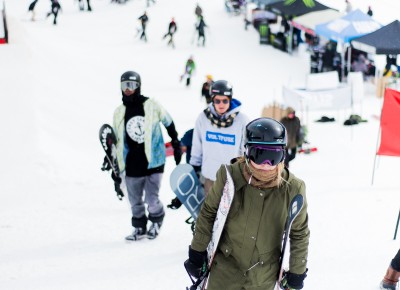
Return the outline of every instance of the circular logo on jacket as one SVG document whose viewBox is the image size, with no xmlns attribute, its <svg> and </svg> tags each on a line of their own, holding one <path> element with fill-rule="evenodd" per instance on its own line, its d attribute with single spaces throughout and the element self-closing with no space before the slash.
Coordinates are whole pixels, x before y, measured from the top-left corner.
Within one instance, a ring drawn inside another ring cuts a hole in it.
<svg viewBox="0 0 400 290">
<path fill-rule="evenodd" d="M 127 122 L 126 127 L 126 131 L 129 137 L 134 141 L 140 144 L 144 142 L 144 128 L 145 118 L 142 116 L 137 116 L 133 117 Z"/>
</svg>

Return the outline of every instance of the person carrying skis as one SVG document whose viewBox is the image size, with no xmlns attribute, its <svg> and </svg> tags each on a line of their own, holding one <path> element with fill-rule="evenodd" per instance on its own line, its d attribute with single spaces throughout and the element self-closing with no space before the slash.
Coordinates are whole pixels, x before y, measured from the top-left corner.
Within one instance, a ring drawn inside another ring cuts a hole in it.
<svg viewBox="0 0 400 290">
<path fill-rule="evenodd" d="M 248 117 L 241 112 L 241 102 L 233 97 L 233 92 L 232 85 L 225 80 L 218 80 L 212 84 L 210 90 L 211 102 L 204 111 L 201 112 L 196 121 L 193 135 L 191 156 L 190 163 L 194 168 L 197 174 L 203 176 L 204 180 L 204 191 L 206 196 L 216 179 L 216 173 L 221 164 L 229 164 L 231 159 L 242 155 L 245 149 L 245 128 L 248 122 Z"/>
<path fill-rule="evenodd" d="M 147 23 L 149 20 L 146 10 L 143 15 L 141 15 L 138 19 L 141 23 L 142 32 L 140 36 L 140 39 L 142 39 L 146 42 L 147 42 L 147 38 L 145 30 L 146 30 Z"/>
<path fill-rule="evenodd" d="M 299 118 L 295 115 L 295 110 L 289 106 L 286 110 L 287 116 L 283 117 L 280 122 L 284 125 L 287 131 L 287 140 L 288 140 L 286 148 L 286 154 L 285 160 L 284 162 L 286 167 L 289 167 L 289 162 L 296 158 L 298 141 L 300 137 L 301 123 Z"/>
<path fill-rule="evenodd" d="M 196 67 L 195 63 L 193 59 L 193 56 L 190 56 L 188 60 L 186 62 L 185 67 L 185 71 L 183 75 L 182 74 L 180 78 L 181 82 L 185 77 L 186 79 L 186 86 L 190 86 L 191 79 L 192 75 L 194 72 Z"/>
<path fill-rule="evenodd" d="M 387 290 L 396 290 L 398 289 L 397 285 L 399 281 L 400 275 L 400 249 L 392 260 L 390 264 L 383 279 L 380 284 L 380 289 Z"/>
<path fill-rule="evenodd" d="M 168 31 L 163 37 L 164 40 L 168 35 L 170 38 L 168 42 L 168 45 L 171 45 L 174 49 L 175 47 L 173 40 L 173 36 L 177 30 L 177 26 L 175 20 L 174 22 L 174 18 L 172 18 L 171 22 L 170 22 L 168 27 Z"/>
<path fill-rule="evenodd" d="M 176 164 L 180 164 L 182 153 L 178 136 L 173 120 L 166 110 L 156 101 L 141 94 L 141 79 L 139 74 L 133 71 L 126 71 L 121 77 L 122 104 L 114 111 L 113 127 L 117 140 L 116 148 L 119 168 L 125 176 L 112 176 L 115 181 L 121 183 L 124 177 L 127 189 L 129 201 L 131 205 L 133 233 L 124 239 L 135 241 L 147 236 L 150 240 L 156 238 L 161 228 L 165 213 L 162 203 L 158 197 L 166 159 L 165 148 L 160 123 L 164 125 L 171 139 L 171 143 L 174 149 L 174 156 Z M 147 231 L 147 225 L 148 219 L 152 223 Z M 146 216 L 146 204 L 147 206 L 148 216 Z"/>
<path fill-rule="evenodd" d="M 307 270 L 307 258 L 310 232 L 308 226 L 308 215 L 304 181 L 294 176 L 283 164 L 285 154 L 286 138 L 286 128 L 279 122 L 270 118 L 259 118 L 250 122 L 246 128 L 247 143 L 244 155 L 236 159 L 231 165 L 227 167 L 233 179 L 235 191 L 234 196 L 210 270 L 207 290 L 227 289 L 231 290 L 250 289 L 258 289 L 273 290 L 277 282 L 282 239 L 289 210 L 289 205 L 293 197 L 300 193 L 303 197 L 304 201 L 302 209 L 292 224 L 290 232 L 290 249 L 289 270 L 284 273 L 283 279 L 279 282 L 282 288 L 287 290 L 302 289 Z M 205 200 L 196 223 L 195 232 L 189 248 L 189 257 L 184 264 L 186 269 L 190 275 L 197 278 L 204 273 L 204 266 L 207 262 L 207 248 L 212 236 L 212 231 L 227 176 L 225 166 L 221 166 L 216 175 L 216 180 Z"/>
</svg>

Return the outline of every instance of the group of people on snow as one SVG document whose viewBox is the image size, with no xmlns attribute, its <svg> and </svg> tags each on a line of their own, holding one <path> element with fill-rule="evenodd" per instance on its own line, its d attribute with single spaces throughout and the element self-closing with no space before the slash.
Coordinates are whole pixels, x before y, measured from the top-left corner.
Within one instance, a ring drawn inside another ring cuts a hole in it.
<svg viewBox="0 0 400 290">
<path fill-rule="evenodd" d="M 207 106 L 199 115 L 192 130 L 187 131 L 181 141 L 171 115 L 155 100 L 142 94 L 142 84 L 140 75 L 132 70 L 123 73 L 120 80 L 122 103 L 114 112 L 113 127 L 116 137 L 116 154 L 121 175 L 112 177 L 117 184 L 125 183 L 131 208 L 131 223 L 134 231 L 125 240 L 136 241 L 146 237 L 152 240 L 159 235 L 165 215 L 164 207 L 159 197 L 160 187 L 166 160 L 165 147 L 160 124 L 164 126 L 171 140 L 176 165 L 180 164 L 182 156 L 182 144 L 186 145 L 190 156 L 186 161 L 191 164 L 202 181 L 206 197 L 195 224 L 194 235 L 189 250 L 189 257 L 185 262 L 185 268 L 192 277 L 200 277 L 207 267 L 207 246 L 211 238 L 213 226 L 227 175 L 225 166 L 232 176 L 235 188 L 235 196 L 225 226 L 212 267 L 207 289 L 239 289 L 257 286 L 272 290 L 276 284 L 281 243 L 290 201 L 298 193 L 304 196 L 304 206 L 292 226 L 291 233 L 290 268 L 280 282 L 284 289 L 301 289 L 306 276 L 309 233 L 307 207 L 304 182 L 293 175 L 285 166 L 286 148 L 289 136 L 285 127 L 281 122 L 268 118 L 259 118 L 250 122 L 247 116 L 241 111 L 241 102 L 235 98 L 232 85 L 226 80 L 213 81 L 211 76 L 206 76 L 210 92 L 206 96 Z M 179 201 L 175 200 L 175 205 L 169 208 L 179 208 Z"/>
</svg>

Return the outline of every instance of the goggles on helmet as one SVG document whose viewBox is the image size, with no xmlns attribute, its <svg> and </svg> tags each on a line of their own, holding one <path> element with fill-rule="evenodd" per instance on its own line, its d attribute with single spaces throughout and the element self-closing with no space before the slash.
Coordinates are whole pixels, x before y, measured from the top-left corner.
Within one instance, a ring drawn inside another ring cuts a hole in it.
<svg viewBox="0 0 400 290">
<path fill-rule="evenodd" d="M 274 166 L 281 162 L 284 158 L 285 154 L 285 149 L 281 147 L 274 146 L 258 145 L 248 145 L 246 155 L 248 159 L 259 165 L 268 164 L 272 166 Z"/>
<path fill-rule="evenodd" d="M 122 82 L 121 83 L 121 90 L 124 91 L 128 89 L 128 90 L 132 91 L 136 90 L 139 86 L 139 83 L 135 81 L 124 81 Z"/>
</svg>

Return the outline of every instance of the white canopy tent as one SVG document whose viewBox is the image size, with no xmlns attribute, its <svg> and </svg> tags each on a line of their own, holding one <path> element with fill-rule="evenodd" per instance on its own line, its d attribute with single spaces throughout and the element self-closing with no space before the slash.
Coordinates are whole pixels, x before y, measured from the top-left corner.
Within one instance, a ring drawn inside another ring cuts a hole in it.
<svg viewBox="0 0 400 290">
<path fill-rule="evenodd" d="M 292 21 L 292 25 L 297 28 L 315 36 L 316 35 L 315 30 L 316 25 L 326 22 L 332 21 L 343 16 L 344 16 L 344 14 L 336 10 L 331 9 L 327 9 L 327 10 L 312 12 L 306 14 L 295 18 Z"/>
</svg>

